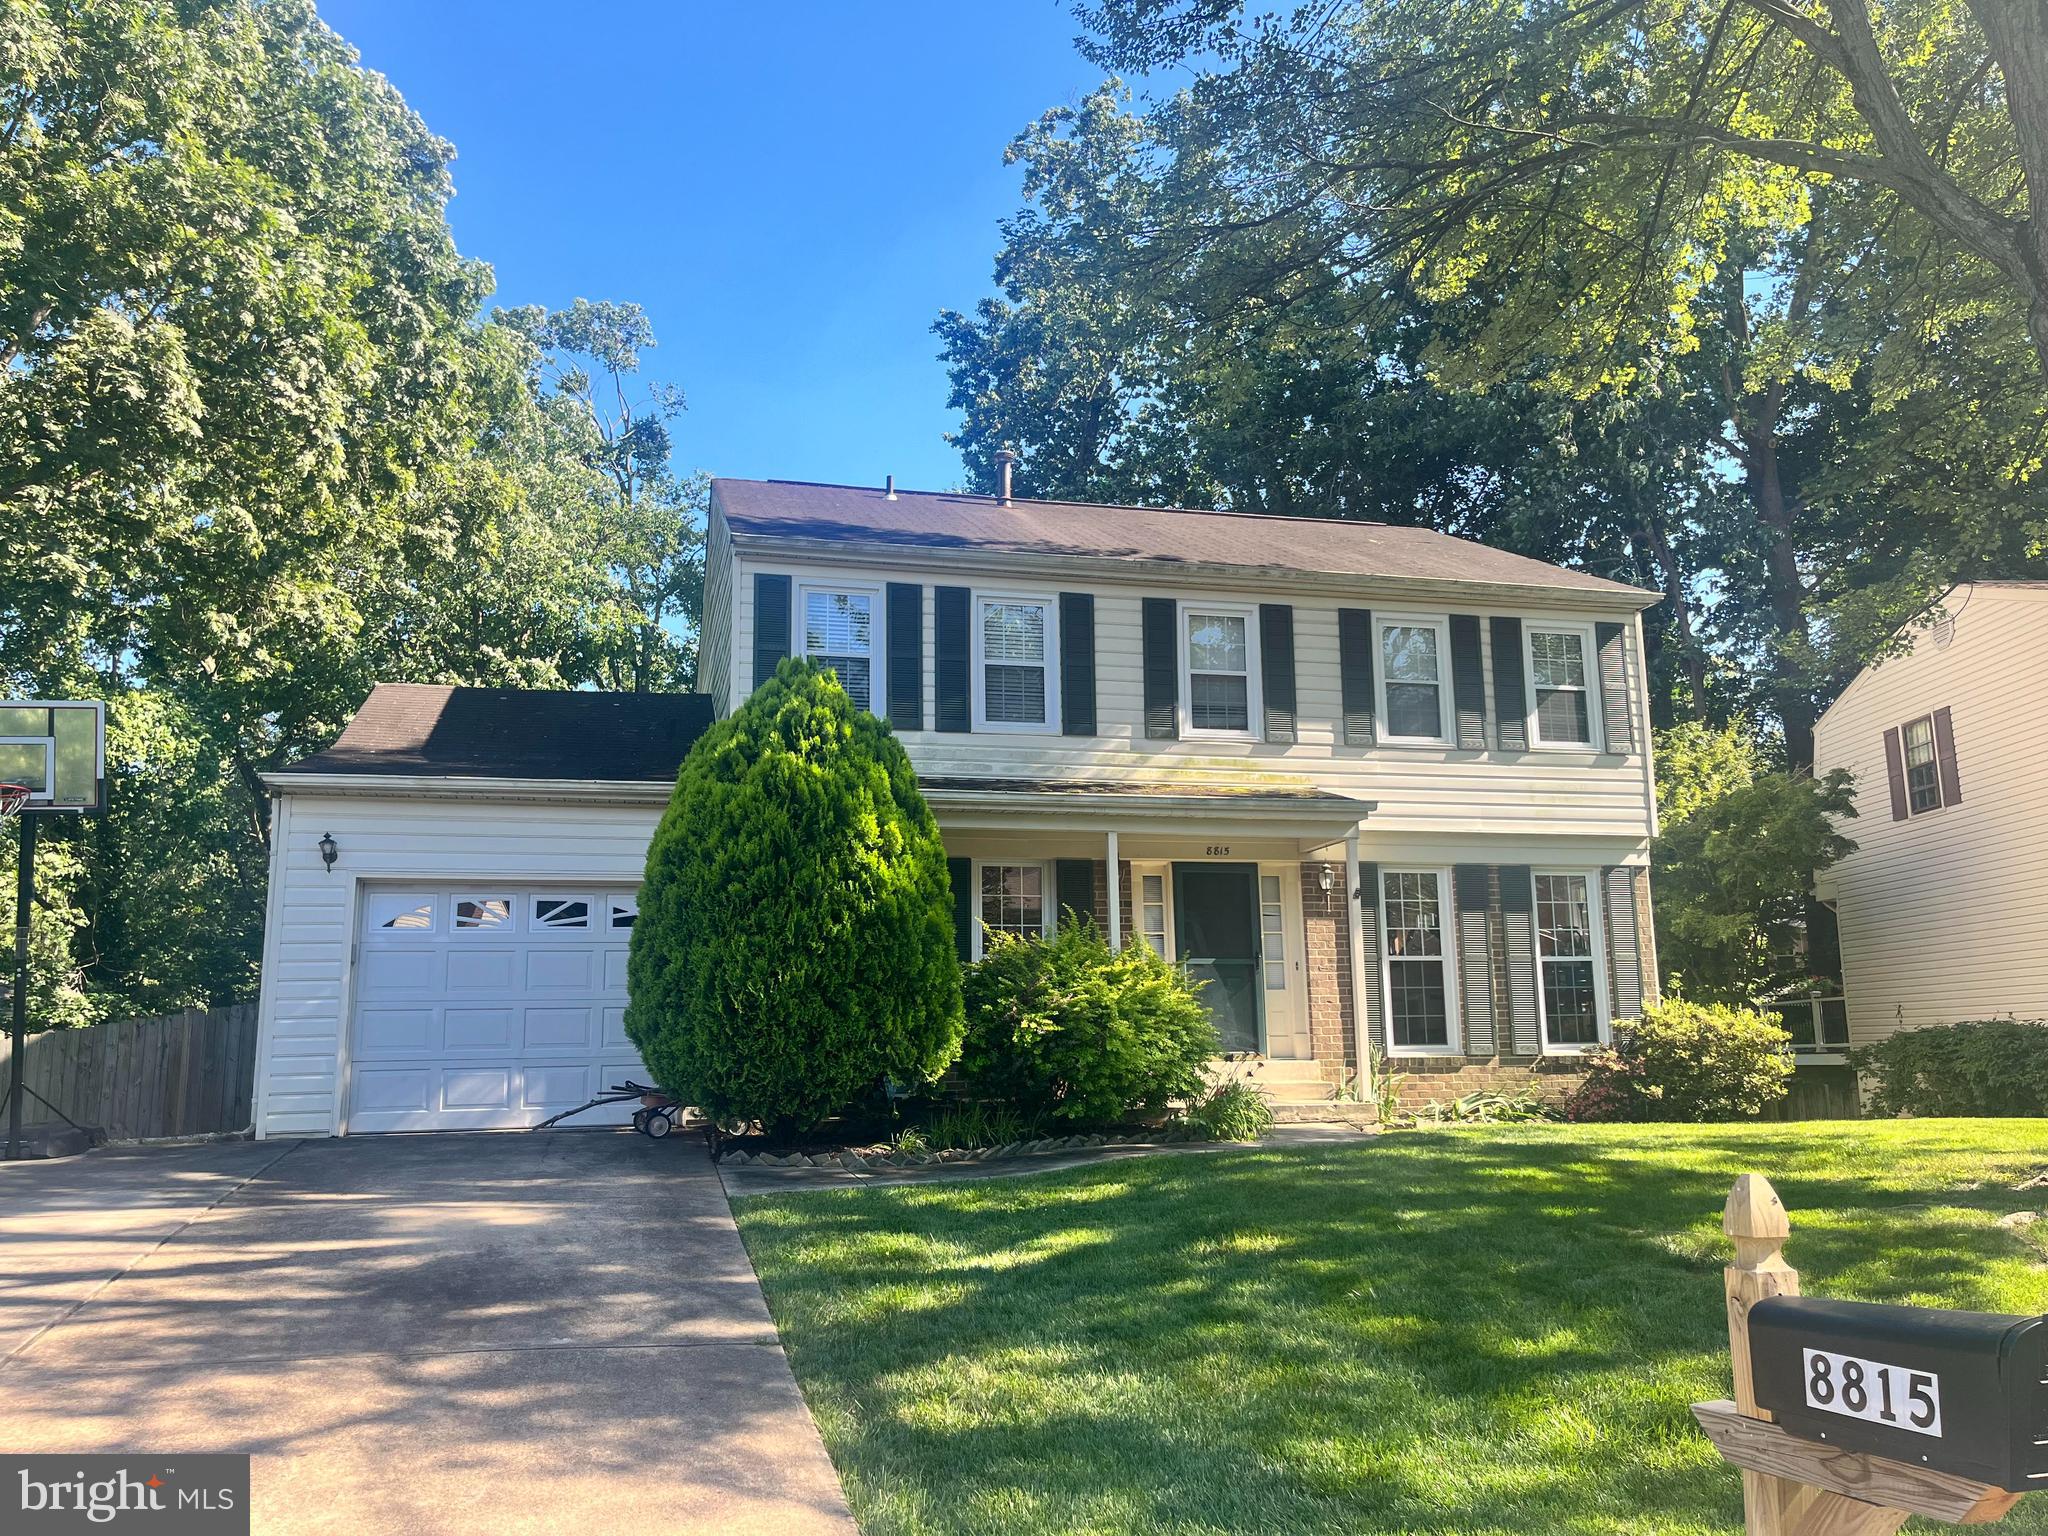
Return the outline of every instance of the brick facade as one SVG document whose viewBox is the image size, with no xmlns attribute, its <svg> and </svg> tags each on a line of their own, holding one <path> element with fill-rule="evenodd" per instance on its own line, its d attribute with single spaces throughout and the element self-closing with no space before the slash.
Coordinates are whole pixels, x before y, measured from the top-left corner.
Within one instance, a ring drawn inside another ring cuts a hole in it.
<svg viewBox="0 0 2048 1536">
<path fill-rule="evenodd" d="M 1445 1101 L 1480 1091 L 1513 1094 L 1532 1084 L 1546 1100 L 1558 1101 L 1570 1095 L 1584 1075 L 1575 1059 L 1496 1057 L 1486 1060 L 1455 1056 L 1451 1057 L 1398 1058 L 1387 1061 L 1385 1070 L 1401 1080 L 1396 1098 L 1402 1109 L 1415 1110 L 1430 1102 Z"/>
<path fill-rule="evenodd" d="M 1326 1081 L 1342 1084 L 1357 1072 L 1354 994 L 1345 870 L 1343 863 L 1303 862 L 1300 866 L 1301 899 L 1305 930 L 1304 953 L 1312 1055 L 1321 1064 Z M 1331 888 L 1322 890 L 1322 871 L 1331 870 Z"/>
</svg>

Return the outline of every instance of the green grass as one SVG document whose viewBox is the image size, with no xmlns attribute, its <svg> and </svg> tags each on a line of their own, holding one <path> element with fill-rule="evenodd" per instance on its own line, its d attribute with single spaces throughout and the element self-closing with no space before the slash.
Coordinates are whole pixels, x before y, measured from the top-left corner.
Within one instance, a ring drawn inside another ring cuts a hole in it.
<svg viewBox="0 0 2048 1536">
<path fill-rule="evenodd" d="M 1067 1175 L 762 1198 L 739 1204 L 740 1223 L 791 1358 L 865 1532 L 1738 1532 L 1739 1484 L 1691 1424 L 1687 1404 L 1728 1393 L 1721 1299 L 1720 1205 L 1736 1172 L 1770 1174 L 1793 1215 L 1791 1257 L 1809 1293 L 2009 1312 L 2048 1311 L 2048 1251 L 1995 1223 L 2048 1197 L 2011 1187 L 2048 1165 L 2048 1128 L 2036 1120 L 1670 1128 L 1525 1126 L 1406 1133 L 1352 1146 L 1131 1160 Z M 2048 1533 L 2047 1493 L 2022 1504 L 2003 1529 Z"/>
</svg>

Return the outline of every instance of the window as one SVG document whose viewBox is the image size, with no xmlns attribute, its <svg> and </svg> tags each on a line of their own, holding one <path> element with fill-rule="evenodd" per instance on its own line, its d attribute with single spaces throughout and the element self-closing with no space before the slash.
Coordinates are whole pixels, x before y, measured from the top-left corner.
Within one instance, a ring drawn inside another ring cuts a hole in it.
<svg viewBox="0 0 2048 1536">
<path fill-rule="evenodd" d="M 384 930 L 407 931 L 425 931 L 434 928 L 434 901 L 432 897 L 405 895 L 377 895 L 370 898 L 370 918 L 373 926 Z"/>
<path fill-rule="evenodd" d="M 632 929 L 637 919 L 637 895 L 612 895 L 608 902 L 609 921 L 611 928 L 621 930 Z"/>
<path fill-rule="evenodd" d="M 491 929 L 511 926 L 512 904 L 509 898 L 472 898 L 457 900 L 454 907 L 454 925 L 457 930 Z"/>
<path fill-rule="evenodd" d="M 1142 938 L 1163 958 L 1171 958 L 1169 939 L 1169 897 L 1166 873 L 1162 872 L 1137 872 L 1138 926 Z"/>
<path fill-rule="evenodd" d="M 977 727 L 996 729 L 1046 729 L 1057 724 L 1057 697 L 1052 604 L 1048 599 L 980 598 L 975 643 L 977 654 Z"/>
<path fill-rule="evenodd" d="M 1538 874 L 1533 877 L 1542 1004 L 1546 1049 L 1575 1050 L 1599 1045 L 1602 1039 L 1593 922 L 1588 877 L 1582 874 Z"/>
<path fill-rule="evenodd" d="M 881 705 L 876 696 L 872 638 L 873 596 L 868 592 L 807 589 L 804 593 L 804 655 L 815 664 L 833 670 L 857 708 L 878 713 Z"/>
<path fill-rule="evenodd" d="M 1287 984 L 1287 968 L 1284 941 L 1284 927 L 1281 880 L 1279 876 L 1262 874 L 1259 878 L 1260 896 L 1261 950 L 1265 988 L 1269 991 L 1285 991 Z"/>
<path fill-rule="evenodd" d="M 1931 716 L 1923 716 L 1906 724 L 1902 732 L 1909 813 L 1919 814 L 1941 808 L 1942 803 L 1934 726 Z"/>
<path fill-rule="evenodd" d="M 1382 870 L 1384 953 L 1388 1002 L 1390 1040 L 1395 1051 L 1448 1053 L 1453 1047 L 1450 1030 L 1451 1011 L 1442 922 L 1447 881 L 1441 871 L 1400 871 Z"/>
<path fill-rule="evenodd" d="M 1379 627 L 1380 638 L 1379 679 L 1382 734 L 1390 742 L 1447 743 L 1449 738 L 1444 709 L 1443 660 L 1446 651 L 1445 626 L 1438 620 L 1400 619 L 1382 621 Z"/>
<path fill-rule="evenodd" d="M 1251 734 L 1254 703 L 1254 634 L 1250 611 L 1191 607 L 1183 611 L 1188 709 L 1187 726 L 1191 733 L 1221 733 L 1241 736 Z"/>
<path fill-rule="evenodd" d="M 535 928 L 544 930 L 587 929 L 590 925 L 591 902 L 586 897 L 535 897 L 533 919 Z"/>
<path fill-rule="evenodd" d="M 979 886 L 981 923 L 988 932 L 1009 934 L 1025 938 L 1040 938 L 1046 935 L 1046 868 L 1039 863 L 1013 864 L 988 863 L 980 866 Z"/>
<path fill-rule="evenodd" d="M 1532 739 L 1537 745 L 1590 747 L 1596 745 L 1589 682 L 1592 647 L 1589 633 L 1577 627 L 1528 627 L 1529 694 L 1532 706 Z"/>
</svg>

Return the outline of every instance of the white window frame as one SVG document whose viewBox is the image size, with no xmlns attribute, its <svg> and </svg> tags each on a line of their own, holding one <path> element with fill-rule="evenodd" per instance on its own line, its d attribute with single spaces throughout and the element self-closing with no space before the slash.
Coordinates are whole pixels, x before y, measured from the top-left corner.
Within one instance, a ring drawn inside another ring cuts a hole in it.
<svg viewBox="0 0 2048 1536">
<path fill-rule="evenodd" d="M 1373 613 L 1373 662 L 1378 720 L 1377 743 L 1386 745 L 1448 748 L 1454 746 L 1451 662 L 1447 614 Z M 1428 628 L 1435 633 L 1438 664 L 1439 734 L 1430 737 L 1395 735 L 1391 730 L 1388 703 L 1389 671 L 1384 642 L 1387 629 L 1395 627 Z"/>
<path fill-rule="evenodd" d="M 971 939 L 971 958 L 978 961 L 984 957 L 986 928 L 982 913 L 982 873 L 985 867 L 1038 867 L 1041 872 L 1041 938 L 1053 937 L 1057 903 L 1054 861 L 1020 857 L 993 857 L 971 860 L 971 875 L 973 886 L 973 919 Z"/>
<path fill-rule="evenodd" d="M 971 596 L 972 729 L 976 732 L 1054 734 L 1061 732 L 1059 604 L 1055 593 L 1001 590 L 975 590 Z M 989 721 L 986 712 L 986 679 L 984 607 L 992 603 L 1022 603 L 1042 606 L 1045 613 L 1046 720 L 1042 722 Z"/>
<path fill-rule="evenodd" d="M 1907 718 L 1899 727 L 1901 783 L 1904 791 L 1909 819 L 1933 813 L 1947 807 L 1940 771 L 1940 739 L 1934 724 L 1933 711 Z M 1913 775 L 1912 746 L 1908 732 L 1924 721 L 1928 730 L 1928 745 L 1931 755 L 1928 766 L 1933 768 L 1934 804 L 1922 808 L 1913 805 Z"/>
<path fill-rule="evenodd" d="M 1387 1055 L 1391 1058 L 1451 1057 L 1464 1055 L 1456 948 L 1455 907 L 1451 867 L 1382 864 L 1379 869 L 1379 888 L 1376 895 L 1381 1010 Z M 1385 880 L 1389 874 L 1431 874 L 1437 878 L 1447 1021 L 1447 1042 L 1443 1045 L 1408 1045 L 1395 1042 L 1392 1014 L 1391 961 Z"/>
<path fill-rule="evenodd" d="M 869 654 L 870 672 L 870 698 L 866 712 L 886 719 L 886 673 L 882 634 L 885 618 L 882 588 L 859 582 L 814 580 L 798 583 L 794 624 L 798 631 L 796 648 L 806 661 L 812 659 L 807 644 L 807 605 L 809 595 L 865 596 L 870 602 Z"/>
<path fill-rule="evenodd" d="M 1600 752 L 1604 750 L 1602 704 L 1596 636 L 1592 624 L 1573 621 L 1525 621 L 1523 625 L 1522 661 L 1527 707 L 1527 736 L 1532 749 L 1559 751 Z M 1533 637 L 1539 632 L 1575 635 L 1580 639 L 1585 663 L 1585 690 L 1589 739 L 1584 741 L 1552 741 L 1544 738 L 1541 731 L 1533 653 Z"/>
<path fill-rule="evenodd" d="M 1176 962 L 1172 868 L 1170 862 L 1149 862 L 1133 861 L 1130 867 L 1130 897 L 1132 905 L 1131 932 L 1127 937 L 1145 944 L 1143 881 L 1149 877 L 1158 877 L 1162 883 L 1162 957 L 1170 963 Z"/>
<path fill-rule="evenodd" d="M 1257 605 L 1231 601 L 1213 601 L 1181 600 L 1177 605 L 1179 688 L 1179 723 L 1182 737 L 1217 740 L 1256 741 L 1263 740 L 1262 661 L 1259 638 Z M 1247 728 L 1197 728 L 1193 723 L 1191 638 L 1189 632 L 1189 618 L 1196 613 L 1242 619 L 1246 632 Z"/>
<path fill-rule="evenodd" d="M 1612 1021 L 1606 974 L 1607 947 L 1601 908 L 1602 889 L 1599 870 L 1563 867 L 1532 867 L 1530 890 L 1533 950 L 1536 964 L 1535 988 L 1539 1022 L 1539 1039 L 1542 1055 L 1565 1057 L 1582 1056 L 1607 1047 L 1611 1043 Z M 1598 1040 L 1593 1044 L 1553 1044 L 1549 1038 L 1543 969 L 1546 962 L 1541 947 L 1540 917 L 1535 884 L 1537 876 L 1566 876 L 1584 879 L 1587 892 L 1591 955 L 1583 958 L 1591 960 Z"/>
</svg>

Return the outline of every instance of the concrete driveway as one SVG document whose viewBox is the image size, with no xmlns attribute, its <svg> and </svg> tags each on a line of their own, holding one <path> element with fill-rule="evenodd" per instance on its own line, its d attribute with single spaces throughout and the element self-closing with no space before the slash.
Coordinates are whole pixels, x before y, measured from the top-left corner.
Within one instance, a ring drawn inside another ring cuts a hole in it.
<svg viewBox="0 0 2048 1536">
<path fill-rule="evenodd" d="M 792 1377 L 713 1169 L 700 1145 L 600 1130 L 533 1134 L 451 1134 L 107 1151 L 60 1163 L 0 1164 L 0 1445 L 11 1451 L 252 1452 L 254 1529 L 289 1533 L 666 1531 L 853 1532 L 838 1482 Z"/>
</svg>

